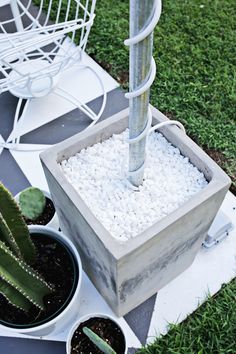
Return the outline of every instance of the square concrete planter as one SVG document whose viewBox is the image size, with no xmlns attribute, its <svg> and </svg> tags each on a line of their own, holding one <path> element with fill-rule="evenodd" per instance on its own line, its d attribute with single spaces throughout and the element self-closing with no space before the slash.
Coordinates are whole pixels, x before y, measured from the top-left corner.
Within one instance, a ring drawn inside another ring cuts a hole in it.
<svg viewBox="0 0 236 354">
<path fill-rule="evenodd" d="M 84 269 L 98 290 L 104 297 L 117 315 L 124 315 L 155 293 L 191 265 L 223 200 L 230 185 L 230 180 L 217 164 L 177 127 L 171 126 L 165 127 L 160 130 L 167 140 L 180 149 L 181 153 L 189 158 L 192 164 L 196 166 L 205 176 L 209 183 L 206 187 L 178 209 L 158 222 L 136 237 L 122 244 L 112 237 L 109 233 L 96 218 L 63 174 L 58 163 L 85 148 L 108 138 L 114 133 L 119 134 L 128 127 L 128 108 L 106 120 L 89 130 L 78 134 L 41 153 L 41 158 L 45 173 L 63 232 L 75 242 L 80 252 Z M 165 116 L 153 107 L 153 124 L 167 120 Z"/>
</svg>

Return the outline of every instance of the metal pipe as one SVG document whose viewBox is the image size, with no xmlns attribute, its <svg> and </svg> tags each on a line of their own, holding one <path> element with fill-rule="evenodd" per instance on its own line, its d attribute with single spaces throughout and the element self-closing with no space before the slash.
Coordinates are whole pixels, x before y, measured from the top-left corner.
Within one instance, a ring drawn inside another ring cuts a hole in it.
<svg viewBox="0 0 236 354">
<path fill-rule="evenodd" d="M 147 81 L 151 74 L 152 68 L 153 33 L 151 32 L 147 37 L 135 44 L 130 44 L 130 60 L 129 89 L 131 93 L 139 89 Z M 149 89 L 137 97 L 130 98 L 129 132 L 129 138 L 132 140 L 140 135 L 148 124 L 148 113 L 150 89 Z M 143 31 L 152 18 L 155 7 L 155 0 L 130 0 L 130 38 L 133 38 Z M 145 161 L 145 155 L 146 137 L 144 136 L 140 141 L 129 144 L 129 170 L 130 174 L 129 179 L 134 186 L 138 186 L 142 183 L 144 170 L 143 168 Z M 135 171 L 138 173 L 131 173 Z"/>
</svg>

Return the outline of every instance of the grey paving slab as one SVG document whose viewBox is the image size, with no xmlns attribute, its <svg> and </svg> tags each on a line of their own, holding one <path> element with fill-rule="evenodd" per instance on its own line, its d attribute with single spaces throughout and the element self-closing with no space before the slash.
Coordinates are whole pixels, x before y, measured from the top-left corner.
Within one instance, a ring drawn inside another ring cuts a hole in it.
<svg viewBox="0 0 236 354">
<path fill-rule="evenodd" d="M 10 133 L 12 129 L 14 118 L 15 111 L 18 99 L 9 93 L 7 92 L 0 95 L 0 132 L 3 138 L 6 140 Z"/>
<path fill-rule="evenodd" d="M 25 143 L 46 144 L 55 144 L 85 129 L 91 121 L 85 114 L 77 109 L 72 111 L 33 131 L 22 136 L 21 142 Z M 18 99 L 9 93 L 7 92 L 0 96 L 0 133 L 6 141 L 12 129 L 15 111 Z M 108 101 L 100 121 L 104 120 L 113 114 L 122 110 L 128 106 L 128 102 L 120 88 L 117 88 L 108 93 Z M 101 106 L 102 97 L 99 97 L 92 101 L 87 105 L 95 111 L 98 111 Z"/>
<path fill-rule="evenodd" d="M 20 191 L 30 185 L 29 182 L 26 177 L 18 166 L 15 160 L 12 156 L 8 150 L 3 150 L 3 151 L 0 155 L 0 181 L 11 191 L 13 195 L 17 194 Z M 1 122 L 0 124 L 0 129 L 1 127 Z"/>
<path fill-rule="evenodd" d="M 157 294 L 155 294 L 143 303 L 130 312 L 126 315 L 124 317 L 126 321 L 132 329 L 135 334 L 142 344 L 145 345 L 147 340 L 148 332 L 154 309 Z"/>
<path fill-rule="evenodd" d="M 82 112 L 76 109 L 49 123 L 25 135 L 21 138 L 21 142 L 25 143 L 46 144 L 54 144 L 59 142 L 81 131 L 87 127 L 92 121 Z M 118 112 L 122 110 L 128 106 L 128 102 L 120 88 L 118 88 L 113 90 L 108 93 L 107 104 L 100 120 L 101 121 L 107 118 L 113 114 Z M 95 111 L 99 111 L 100 106 L 101 108 L 102 97 L 98 97 L 87 105 Z"/>
<path fill-rule="evenodd" d="M 65 354 L 66 352 L 65 347 L 65 343 L 57 342 L 41 341 L 37 340 L 25 339 L 14 338 L 0 337 L 0 354 L 54 354 L 52 353 L 59 354 Z"/>
<path fill-rule="evenodd" d="M 137 349 L 133 348 L 129 348 L 129 354 L 135 354 L 137 351 Z"/>
</svg>

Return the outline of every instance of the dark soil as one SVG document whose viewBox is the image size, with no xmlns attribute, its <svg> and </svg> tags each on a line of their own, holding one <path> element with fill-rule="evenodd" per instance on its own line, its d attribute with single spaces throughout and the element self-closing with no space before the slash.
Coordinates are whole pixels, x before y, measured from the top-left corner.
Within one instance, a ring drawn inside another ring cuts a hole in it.
<svg viewBox="0 0 236 354">
<path fill-rule="evenodd" d="M 38 234 L 33 234 L 33 241 L 35 245 L 37 253 L 36 261 L 33 267 L 40 274 L 41 274 L 48 283 L 53 286 L 53 293 L 44 297 L 45 311 L 42 311 L 33 305 L 29 312 L 27 313 L 13 306 L 0 294 L 0 323 L 4 320 L 4 325 L 8 324 L 21 325 L 32 324 L 40 322 L 50 317 L 54 318 L 56 314 L 60 313 L 69 302 L 75 291 L 74 286 L 76 283 L 79 275 L 75 273 L 73 256 L 69 254 L 67 248 L 59 242 L 52 239 L 46 235 Z"/>
<path fill-rule="evenodd" d="M 109 319 L 99 318 L 100 317 L 95 317 L 86 321 L 79 325 L 72 338 L 71 348 L 71 354 L 90 354 L 88 353 L 97 354 L 103 354 L 90 340 L 82 331 L 83 327 L 88 327 L 108 343 L 117 354 L 124 354 L 125 350 L 125 339 L 123 334 L 120 328 L 114 322 Z"/>
<path fill-rule="evenodd" d="M 230 189 L 231 192 L 235 195 L 236 195 L 236 171 L 233 171 L 230 175 L 225 167 L 228 161 L 224 154 L 219 151 L 212 149 L 206 148 L 205 146 L 204 150 L 220 167 L 225 170 L 226 174 L 227 172 L 230 178 L 231 178 L 232 182 Z"/>
<path fill-rule="evenodd" d="M 25 217 L 24 218 L 28 226 L 29 225 L 41 225 L 45 226 L 46 225 L 50 222 L 53 217 L 55 213 L 55 210 L 53 202 L 48 198 L 46 196 L 46 204 L 43 213 L 37 219 L 33 220 L 29 219 Z"/>
<path fill-rule="evenodd" d="M 129 72 L 125 71 L 119 71 L 117 75 L 117 80 L 121 85 L 125 86 L 126 84 L 126 87 L 129 79 Z"/>
<path fill-rule="evenodd" d="M 212 149 L 210 149 L 206 147 L 204 147 L 204 151 L 215 161 L 218 165 L 223 166 L 226 160 L 226 159 L 224 155 L 224 154 L 219 151 Z"/>
</svg>

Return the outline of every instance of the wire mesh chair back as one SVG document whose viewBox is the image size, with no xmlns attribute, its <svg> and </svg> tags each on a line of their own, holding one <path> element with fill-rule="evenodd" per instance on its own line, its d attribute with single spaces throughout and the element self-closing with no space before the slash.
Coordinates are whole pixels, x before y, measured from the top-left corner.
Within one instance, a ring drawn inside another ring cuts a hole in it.
<svg viewBox="0 0 236 354">
<path fill-rule="evenodd" d="M 0 92 L 11 91 L 16 97 L 26 98 L 41 97 L 49 93 L 53 88 L 57 82 L 59 74 L 67 68 L 74 64 L 79 62 L 82 54 L 85 49 L 90 29 L 93 23 L 96 0 L 35 0 L 34 4 L 29 0 L 0 0 L 0 6 L 2 1 L 9 1 L 10 8 L 9 17 L 0 22 Z"/>
</svg>

